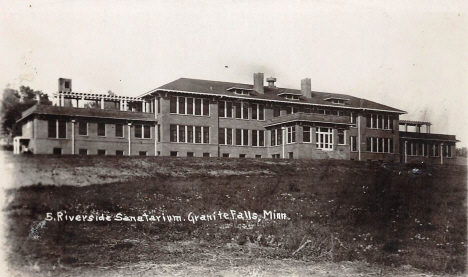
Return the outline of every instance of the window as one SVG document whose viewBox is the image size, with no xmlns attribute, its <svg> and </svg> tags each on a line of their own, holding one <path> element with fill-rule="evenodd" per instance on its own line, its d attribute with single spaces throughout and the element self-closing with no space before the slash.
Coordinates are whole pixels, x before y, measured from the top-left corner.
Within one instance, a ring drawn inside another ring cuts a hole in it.
<svg viewBox="0 0 468 277">
<path fill-rule="evenodd" d="M 224 153 L 223 152 L 222 157 L 230 157 L 230 154 L 228 153 Z"/>
<path fill-rule="evenodd" d="M 294 157 L 294 153 L 292 152 L 288 152 L 288 155 L 289 159 L 293 159 Z"/>
<path fill-rule="evenodd" d="M 280 116 L 280 112 L 281 110 L 280 106 L 273 106 L 273 117 L 278 117 Z"/>
<path fill-rule="evenodd" d="M 303 129 L 303 142 L 310 143 L 312 142 L 312 136 L 311 127 L 309 126 L 304 126 Z"/>
<path fill-rule="evenodd" d="M 246 158 L 246 154 L 239 154 L 239 158 Z"/>
<path fill-rule="evenodd" d="M 122 150 L 116 150 L 116 155 L 119 156 L 123 156 L 124 155 L 124 151 Z"/>
<path fill-rule="evenodd" d="M 53 154 L 56 155 L 61 155 L 62 153 L 62 148 L 53 148 Z"/>
<path fill-rule="evenodd" d="M 139 156 L 147 156 L 147 151 L 139 151 Z"/>
<path fill-rule="evenodd" d="M 208 116 L 209 114 L 209 100 L 207 99 L 203 99 L 202 103 L 203 107 L 202 105 L 203 109 L 203 114 L 204 116 Z"/>
<path fill-rule="evenodd" d="M 316 145 L 317 149 L 321 149 L 332 150 L 333 148 L 333 137 L 332 128 L 328 127 L 316 127 Z"/>
<path fill-rule="evenodd" d="M 264 143 L 265 138 L 263 130 L 252 130 L 252 146 L 265 146 Z"/>
<path fill-rule="evenodd" d="M 236 145 L 247 146 L 249 145 L 249 136 L 248 131 L 250 130 L 244 129 L 236 129 Z"/>
<path fill-rule="evenodd" d="M 187 157 L 194 157 L 194 152 L 187 152 Z"/>
<path fill-rule="evenodd" d="M 236 102 L 232 105 L 234 105 L 235 113 L 235 118 L 238 119 L 249 119 L 249 104 L 246 102 Z"/>
<path fill-rule="evenodd" d="M 357 144 L 357 136 L 350 136 L 350 149 L 352 152 L 356 152 L 358 151 Z"/>
<path fill-rule="evenodd" d="M 279 159 L 280 158 L 280 154 L 272 154 L 272 158 L 275 159 Z"/>
<path fill-rule="evenodd" d="M 195 126 L 195 143 L 202 143 L 202 133 L 201 128 L 203 128 L 199 126 Z"/>
<path fill-rule="evenodd" d="M 88 150 L 86 149 L 79 149 L 79 155 L 88 155 Z"/>
<path fill-rule="evenodd" d="M 367 137 L 366 140 L 366 149 L 368 152 L 379 153 L 393 153 L 393 139 L 389 138 L 385 138 Z M 414 148 L 414 155 L 416 155 L 416 145 Z"/>
<path fill-rule="evenodd" d="M 304 113 L 306 113 L 310 114 L 311 112 L 311 108 L 304 108 Z"/>
<path fill-rule="evenodd" d="M 252 113 L 252 119 L 257 120 L 264 120 L 264 105 L 262 104 L 253 104 L 251 105 Z"/>
<path fill-rule="evenodd" d="M 78 122 L 78 134 L 82 136 L 87 136 L 88 134 L 88 123 L 86 122 Z"/>
<path fill-rule="evenodd" d="M 280 128 L 275 128 L 277 129 L 273 129 L 269 132 L 271 132 L 271 146 L 281 145 L 282 143 L 282 129 Z"/>
<path fill-rule="evenodd" d="M 149 139 L 151 138 L 151 126 L 145 125 L 135 125 L 135 136 L 136 138 Z"/>
<path fill-rule="evenodd" d="M 58 123 L 58 138 L 66 138 L 66 122 L 61 120 L 59 120 Z"/>
<path fill-rule="evenodd" d="M 186 129 L 184 125 L 178 125 L 178 142 L 186 142 L 186 138 L 185 133 L 186 135 Z"/>
<path fill-rule="evenodd" d="M 408 142 L 406 143 L 406 147 L 407 155 L 410 156 L 416 156 L 417 154 L 417 144 L 414 142 Z"/>
<path fill-rule="evenodd" d="M 298 107 L 297 107 L 290 106 L 286 107 L 286 114 L 292 114 L 297 113 L 299 109 L 298 108 Z"/>
<path fill-rule="evenodd" d="M 418 145 L 418 151 L 417 155 L 422 156 L 426 156 L 426 147 L 425 143 L 421 142 Z"/>
<path fill-rule="evenodd" d="M 430 151 L 431 155 L 431 156 L 435 157 L 439 157 L 439 144 L 437 143 L 431 143 L 430 145 L 431 153 Z"/>
<path fill-rule="evenodd" d="M 70 82 L 69 81 L 65 81 L 64 84 L 64 85 L 66 89 L 70 89 Z"/>
<path fill-rule="evenodd" d="M 255 155 L 255 158 L 262 158 L 262 155 Z"/>
<path fill-rule="evenodd" d="M 193 143 L 194 141 L 194 126 L 186 126 L 187 130 L 187 143 Z"/>
<path fill-rule="evenodd" d="M 100 149 L 98 149 L 97 152 L 98 155 L 106 155 L 106 150 Z"/>
<path fill-rule="evenodd" d="M 170 113 L 174 114 L 193 115 L 200 115 L 209 116 L 209 99 L 194 98 L 190 97 L 174 96 L 170 96 Z"/>
<path fill-rule="evenodd" d="M 159 123 L 157 126 L 157 141 L 160 142 L 161 140 L 161 129 Z"/>
<path fill-rule="evenodd" d="M 66 138 L 66 122 L 62 120 L 49 120 L 48 123 L 48 137 L 51 138 Z"/>
<path fill-rule="evenodd" d="M 203 157 L 210 157 L 210 153 L 206 152 L 204 154 L 203 152 Z"/>
<path fill-rule="evenodd" d="M 219 144 L 224 145 L 232 145 L 233 140 L 232 137 L 233 133 L 231 128 L 219 128 L 219 135 L 218 133 Z"/>
<path fill-rule="evenodd" d="M 219 101 L 218 105 L 219 111 L 219 117 L 226 118 L 232 118 L 233 116 L 233 103 L 228 101 Z"/>
<path fill-rule="evenodd" d="M 177 97 L 175 96 L 171 96 L 170 99 L 170 113 L 177 113 Z"/>
<path fill-rule="evenodd" d="M 179 156 L 178 155 L 178 151 L 170 151 L 170 156 L 175 157 Z"/>
<path fill-rule="evenodd" d="M 116 124 L 115 127 L 115 136 L 119 138 L 125 137 L 124 136 L 123 132 L 124 126 L 123 124 Z"/>
<path fill-rule="evenodd" d="M 375 114 L 367 114 L 366 117 L 366 127 L 371 128 L 382 129 L 389 130 L 393 130 L 393 117 L 389 115 Z"/>
<path fill-rule="evenodd" d="M 448 158 L 452 158 L 452 149 L 451 145 L 447 145 L 449 144 L 443 146 L 446 146 L 444 147 L 445 151 L 444 152 L 444 156 Z"/>
<path fill-rule="evenodd" d="M 295 127 L 296 126 L 289 126 L 291 127 L 286 127 L 287 137 L 287 142 L 288 144 L 296 142 Z"/>
<path fill-rule="evenodd" d="M 176 142 L 178 141 L 177 137 L 178 139 L 177 132 L 177 125 L 170 125 L 170 142 Z"/>
<path fill-rule="evenodd" d="M 98 136 L 102 136 L 102 137 L 106 136 L 106 124 L 104 123 L 98 123 L 98 132 L 97 130 Z"/>
<path fill-rule="evenodd" d="M 338 144 L 343 145 L 346 143 L 345 140 L 345 130 L 343 129 L 339 129 L 337 130 L 338 138 Z"/>
<path fill-rule="evenodd" d="M 196 126 L 174 125 L 170 125 L 170 142 L 189 143 L 202 143 L 209 144 L 209 127 Z M 195 133 L 195 138 L 194 136 Z"/>
</svg>

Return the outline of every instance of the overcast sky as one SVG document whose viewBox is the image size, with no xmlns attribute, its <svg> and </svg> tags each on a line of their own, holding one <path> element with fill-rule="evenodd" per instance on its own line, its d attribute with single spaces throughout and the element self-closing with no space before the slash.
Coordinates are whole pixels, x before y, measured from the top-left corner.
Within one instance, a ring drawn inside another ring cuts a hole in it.
<svg viewBox="0 0 468 277">
<path fill-rule="evenodd" d="M 50 94 L 57 91 L 57 78 L 73 78 L 73 91 L 103 93 L 111 90 L 119 95 L 136 96 L 181 77 L 247 83 L 252 84 L 254 71 L 276 77 L 278 86 L 300 89 L 300 79 L 311 78 L 313 90 L 348 94 L 382 103 L 408 112 L 402 119 L 432 121 L 432 132 L 455 134 L 462 142 L 457 146 L 468 146 L 468 73 L 468 5 L 459 1 L 316 1 L 65 1 L 0 1 L 0 88 L 24 85 Z"/>
</svg>

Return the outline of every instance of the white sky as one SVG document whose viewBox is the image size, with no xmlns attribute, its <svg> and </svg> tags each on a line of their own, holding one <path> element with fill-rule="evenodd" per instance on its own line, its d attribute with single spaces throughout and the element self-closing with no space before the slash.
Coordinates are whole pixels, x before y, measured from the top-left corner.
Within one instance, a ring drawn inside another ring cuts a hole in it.
<svg viewBox="0 0 468 277">
<path fill-rule="evenodd" d="M 136 96 L 181 77 L 248 83 L 252 83 L 254 71 L 278 78 L 277 86 L 300 89 L 300 79 L 311 77 L 313 90 L 348 94 L 382 103 L 408 112 L 402 119 L 432 121 L 432 133 L 456 134 L 461 141 L 457 146 L 468 146 L 468 73 L 468 4 L 457 1 L 229 1 L 42 1 L 0 1 L 0 90 L 9 85 L 14 88 L 24 85 L 50 94 L 56 91 L 58 77 L 73 78 L 73 91 L 104 93 L 111 90 L 120 95 Z"/>
</svg>

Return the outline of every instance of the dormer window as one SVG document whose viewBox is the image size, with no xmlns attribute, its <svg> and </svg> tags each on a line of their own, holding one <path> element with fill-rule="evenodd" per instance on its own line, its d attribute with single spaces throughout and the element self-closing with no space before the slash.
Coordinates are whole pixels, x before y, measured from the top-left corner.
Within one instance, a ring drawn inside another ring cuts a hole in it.
<svg viewBox="0 0 468 277">
<path fill-rule="evenodd" d="M 230 87 L 232 88 L 226 89 L 231 92 L 232 92 L 237 95 L 244 95 L 249 96 L 251 91 L 253 90 L 251 89 L 235 87 Z"/>
<path fill-rule="evenodd" d="M 345 105 L 348 100 L 349 102 L 349 99 L 334 97 L 327 97 L 329 98 L 325 98 L 324 101 L 327 101 L 331 103 L 341 105 Z"/>
<path fill-rule="evenodd" d="M 277 95 L 286 99 L 293 100 L 299 100 L 301 95 L 301 94 L 290 93 L 282 92 Z"/>
</svg>

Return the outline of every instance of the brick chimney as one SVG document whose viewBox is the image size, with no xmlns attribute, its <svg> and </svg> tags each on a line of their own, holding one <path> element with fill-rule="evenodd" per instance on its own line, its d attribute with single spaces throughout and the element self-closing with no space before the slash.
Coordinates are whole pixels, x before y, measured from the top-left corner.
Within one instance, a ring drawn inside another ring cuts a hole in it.
<svg viewBox="0 0 468 277">
<path fill-rule="evenodd" d="M 59 78 L 58 83 L 58 91 L 62 91 L 71 92 L 72 90 L 72 80 L 70 79 L 63 78 Z"/>
<path fill-rule="evenodd" d="M 261 94 L 264 94 L 264 74 L 262 73 L 254 73 L 254 90 Z"/>
<path fill-rule="evenodd" d="M 311 92 L 311 80 L 310 78 L 306 78 L 301 80 L 301 92 L 305 97 L 310 98 L 312 97 Z"/>
</svg>

